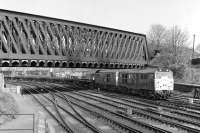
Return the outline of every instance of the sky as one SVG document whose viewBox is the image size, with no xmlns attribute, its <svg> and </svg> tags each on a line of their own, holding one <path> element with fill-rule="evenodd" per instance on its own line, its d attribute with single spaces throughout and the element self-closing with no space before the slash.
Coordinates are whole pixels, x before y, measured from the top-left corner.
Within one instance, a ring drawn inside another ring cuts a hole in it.
<svg viewBox="0 0 200 133">
<path fill-rule="evenodd" d="M 190 42 L 192 42 L 194 33 L 196 36 L 195 46 L 200 43 L 200 0 L 0 0 L 0 8 L 10 10 L 28 13 L 46 16 L 75 21 L 97 25 L 103 26 L 140 33 L 147 34 L 152 24 L 159 24 L 163 25 L 168 28 L 177 25 L 184 31 L 188 32 L 190 38 Z"/>
</svg>

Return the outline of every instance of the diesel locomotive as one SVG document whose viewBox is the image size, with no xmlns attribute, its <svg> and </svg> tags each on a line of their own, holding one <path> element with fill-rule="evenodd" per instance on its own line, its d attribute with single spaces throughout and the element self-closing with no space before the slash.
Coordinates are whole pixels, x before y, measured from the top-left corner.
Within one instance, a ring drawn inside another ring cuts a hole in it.
<svg viewBox="0 0 200 133">
<path fill-rule="evenodd" d="M 104 70 L 96 73 L 95 76 L 95 84 L 97 88 L 105 90 L 123 93 L 138 95 L 146 98 L 157 99 L 167 99 L 172 93 L 174 89 L 174 85 L 173 72 L 168 69 L 163 69 L 147 68 L 149 69 L 145 69 L 133 70 L 134 69 L 128 70 Z"/>
</svg>

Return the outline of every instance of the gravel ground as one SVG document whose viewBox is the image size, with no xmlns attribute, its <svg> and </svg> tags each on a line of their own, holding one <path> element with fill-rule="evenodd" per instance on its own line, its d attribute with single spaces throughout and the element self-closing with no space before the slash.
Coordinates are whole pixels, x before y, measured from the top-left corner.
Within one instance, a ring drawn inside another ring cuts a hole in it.
<svg viewBox="0 0 200 133">
<path fill-rule="evenodd" d="M 17 115 L 16 118 L 11 121 L 8 122 L 0 126 L 0 132 L 3 133 L 10 133 L 8 132 L 17 133 L 33 133 L 33 131 L 29 130 L 24 130 L 26 131 L 20 130 L 16 131 L 1 131 L 1 129 L 33 129 L 33 115 Z M 32 98 L 31 100 L 30 96 L 22 96 L 15 94 L 11 93 L 12 97 L 13 96 L 17 103 L 19 112 L 17 113 L 22 114 L 36 114 L 34 115 L 38 114 L 36 113 L 39 108 L 37 105 L 33 106 Z"/>
<path fill-rule="evenodd" d="M 34 114 L 35 118 L 35 128 L 34 126 L 35 133 L 37 132 L 37 129 L 38 125 L 37 124 L 38 120 L 38 116 L 42 111 L 42 113 L 45 117 L 48 123 L 51 127 L 49 128 L 52 132 L 53 133 L 63 133 L 63 131 L 59 125 L 44 111 L 40 105 L 36 103 L 32 96 L 28 95 L 24 95 L 22 96 L 12 93 L 12 97 L 16 100 L 19 112 L 17 113 L 22 114 Z M 7 130 L 4 131 L 2 130 L 1 129 L 32 129 L 33 127 L 33 115 L 18 115 L 15 117 L 17 118 L 2 125 L 0 125 L 0 129 L 0 133 L 33 133 L 33 131 L 31 130 Z M 114 132 L 111 127 L 108 126 L 104 124 L 97 119 L 93 117 L 89 116 L 91 115 L 87 113 L 78 108 L 76 108 L 87 120 L 96 126 L 100 129 L 106 132 L 110 132 L 108 133 Z M 73 119 L 65 114 L 65 120 L 67 120 L 69 124 L 72 128 L 80 127 L 82 126 Z M 61 104 L 66 104 L 62 102 L 61 102 Z M 52 113 L 55 113 L 53 110 Z M 79 129 L 82 130 L 82 128 Z"/>
</svg>

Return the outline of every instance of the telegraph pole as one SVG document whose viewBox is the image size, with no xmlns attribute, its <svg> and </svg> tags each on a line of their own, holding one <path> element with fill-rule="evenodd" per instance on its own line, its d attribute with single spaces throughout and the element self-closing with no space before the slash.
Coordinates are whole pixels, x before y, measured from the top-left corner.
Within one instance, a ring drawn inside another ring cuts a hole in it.
<svg viewBox="0 0 200 133">
<path fill-rule="evenodd" d="M 195 33 L 193 36 L 193 47 L 192 58 L 194 58 L 194 51 L 195 39 Z"/>
</svg>

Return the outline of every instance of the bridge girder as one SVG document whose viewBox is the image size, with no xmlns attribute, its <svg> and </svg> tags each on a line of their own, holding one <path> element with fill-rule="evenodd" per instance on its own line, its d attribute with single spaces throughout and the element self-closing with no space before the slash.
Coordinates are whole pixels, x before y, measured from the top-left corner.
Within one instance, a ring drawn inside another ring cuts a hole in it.
<svg viewBox="0 0 200 133">
<path fill-rule="evenodd" d="M 41 16 L 10 11 L 4 10 L 0 10 L 0 66 L 31 66 L 54 67 L 98 67 L 113 68 L 123 66 L 123 68 L 130 68 L 136 66 L 143 66 L 148 64 L 148 51 L 147 47 L 146 36 L 142 34 L 135 33 L 87 24 L 52 18 Z"/>
</svg>

